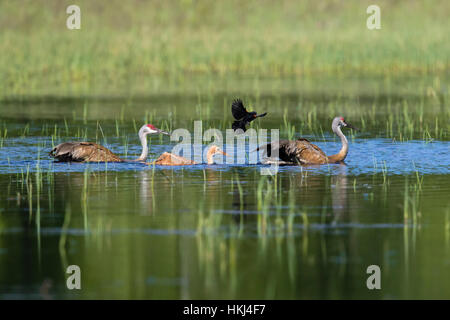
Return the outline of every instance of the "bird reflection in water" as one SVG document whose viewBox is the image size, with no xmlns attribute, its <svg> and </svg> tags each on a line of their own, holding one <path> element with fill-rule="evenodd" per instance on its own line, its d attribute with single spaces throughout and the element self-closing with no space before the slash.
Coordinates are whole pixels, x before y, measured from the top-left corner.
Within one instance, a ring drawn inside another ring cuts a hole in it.
<svg viewBox="0 0 450 320">
<path fill-rule="evenodd" d="M 347 212 L 348 212 L 347 189 L 347 173 L 348 169 L 346 163 L 342 163 L 337 166 L 337 170 L 338 174 L 332 177 L 331 182 L 332 180 L 331 186 L 332 208 L 333 214 L 332 225 L 336 225 L 336 224 L 344 219 Z"/>
</svg>

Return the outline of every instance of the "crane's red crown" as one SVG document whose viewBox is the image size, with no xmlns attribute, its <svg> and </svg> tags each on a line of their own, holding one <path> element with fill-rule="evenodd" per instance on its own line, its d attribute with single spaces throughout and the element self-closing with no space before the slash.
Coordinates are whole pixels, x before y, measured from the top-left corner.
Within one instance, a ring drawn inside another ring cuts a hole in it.
<svg viewBox="0 0 450 320">
<path fill-rule="evenodd" d="M 342 117 L 339 119 L 342 121 L 344 121 L 344 118 Z"/>
<path fill-rule="evenodd" d="M 147 127 L 153 130 L 156 130 L 156 127 L 151 124 L 147 124 Z"/>
</svg>

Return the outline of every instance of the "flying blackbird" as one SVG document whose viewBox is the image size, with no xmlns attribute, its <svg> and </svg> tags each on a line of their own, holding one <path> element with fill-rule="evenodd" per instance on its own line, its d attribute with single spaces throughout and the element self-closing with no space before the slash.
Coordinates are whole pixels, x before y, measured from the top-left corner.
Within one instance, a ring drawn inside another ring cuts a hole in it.
<svg viewBox="0 0 450 320">
<path fill-rule="evenodd" d="M 256 112 L 248 112 L 244 106 L 242 101 L 239 99 L 235 99 L 237 100 L 233 101 L 231 109 L 233 116 L 236 120 L 233 122 L 232 127 L 233 130 L 242 129 L 245 133 L 246 129 L 246 125 L 252 121 L 259 117 L 264 117 L 267 113 L 260 114 L 258 116 Z"/>
</svg>

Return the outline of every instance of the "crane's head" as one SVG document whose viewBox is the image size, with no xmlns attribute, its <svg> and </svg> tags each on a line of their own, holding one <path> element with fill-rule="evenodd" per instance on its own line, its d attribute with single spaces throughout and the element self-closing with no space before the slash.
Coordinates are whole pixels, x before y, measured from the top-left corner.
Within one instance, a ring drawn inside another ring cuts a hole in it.
<svg viewBox="0 0 450 320">
<path fill-rule="evenodd" d="M 359 130 L 349 123 L 345 121 L 344 117 L 340 116 L 339 117 L 335 117 L 333 120 L 332 127 L 333 129 L 339 127 L 345 127 L 353 129 L 357 131 L 359 131 Z"/>
<path fill-rule="evenodd" d="M 221 154 L 227 156 L 229 155 L 227 154 L 219 147 L 215 145 L 214 145 L 212 146 L 211 146 L 208 152 L 209 153 L 213 155 Z"/>
<path fill-rule="evenodd" d="M 207 159 L 207 163 L 209 164 L 213 164 L 214 163 L 213 156 L 218 154 L 222 154 L 223 155 L 228 156 L 221 148 L 216 145 L 211 145 L 208 150 L 206 155 Z"/>
<path fill-rule="evenodd" d="M 142 127 L 141 128 L 139 134 L 159 134 L 170 135 L 170 133 L 163 131 L 155 127 L 155 126 L 151 124 L 147 124 Z"/>
</svg>

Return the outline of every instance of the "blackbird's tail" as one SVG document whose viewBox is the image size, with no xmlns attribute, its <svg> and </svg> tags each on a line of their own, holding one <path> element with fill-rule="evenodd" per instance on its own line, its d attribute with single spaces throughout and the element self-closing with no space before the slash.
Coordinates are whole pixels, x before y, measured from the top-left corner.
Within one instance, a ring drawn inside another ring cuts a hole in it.
<svg viewBox="0 0 450 320">
<path fill-rule="evenodd" d="M 235 132 L 237 129 L 241 129 L 245 132 L 246 131 L 245 122 L 243 121 L 234 121 L 232 125 L 232 128 Z"/>
</svg>

